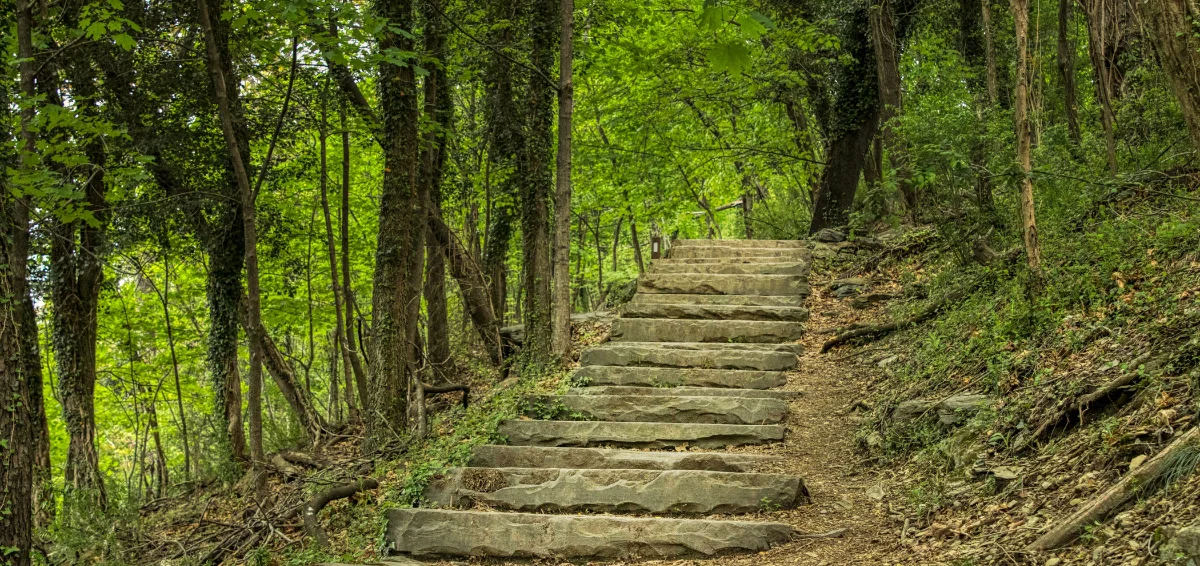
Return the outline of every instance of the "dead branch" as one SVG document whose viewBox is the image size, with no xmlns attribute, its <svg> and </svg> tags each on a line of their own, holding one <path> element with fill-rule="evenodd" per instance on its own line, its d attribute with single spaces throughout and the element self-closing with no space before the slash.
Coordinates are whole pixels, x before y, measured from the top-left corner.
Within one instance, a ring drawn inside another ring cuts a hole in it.
<svg viewBox="0 0 1200 566">
<path fill-rule="evenodd" d="M 376 480 L 368 478 L 356 482 L 329 489 L 318 494 L 311 499 L 304 505 L 303 514 L 304 529 L 307 534 L 315 539 L 321 548 L 327 548 L 329 544 L 328 537 L 320 525 L 318 519 L 319 512 L 332 501 L 349 497 L 363 490 L 376 489 L 379 485 Z"/>
<path fill-rule="evenodd" d="M 1085 526 L 1101 521 L 1139 492 L 1139 486 L 1145 486 L 1153 483 L 1171 469 L 1175 455 L 1190 447 L 1195 450 L 1200 439 L 1200 428 L 1193 427 L 1170 444 L 1151 459 L 1129 473 L 1117 483 L 1062 521 L 1027 547 L 1029 551 L 1050 550 L 1064 545 L 1075 539 Z"/>
<path fill-rule="evenodd" d="M 930 304 L 920 311 L 909 318 L 880 325 L 860 327 L 846 330 L 824 343 L 820 350 L 822 354 L 837 346 L 859 338 L 880 336 L 918 324 L 932 317 L 949 303 L 960 300 L 966 293 L 960 289 L 951 291 L 938 300 Z"/>
<path fill-rule="evenodd" d="M 1056 413 L 1039 427 L 1026 441 L 1019 444 L 1015 449 L 1019 451 L 1042 438 L 1059 425 L 1071 414 L 1077 414 L 1081 417 L 1091 404 L 1109 396 L 1119 389 L 1127 386 L 1142 376 L 1137 369 L 1150 358 L 1150 352 L 1146 352 L 1130 362 L 1129 371 L 1108 382 L 1092 392 L 1078 398 L 1072 403 Z"/>
</svg>

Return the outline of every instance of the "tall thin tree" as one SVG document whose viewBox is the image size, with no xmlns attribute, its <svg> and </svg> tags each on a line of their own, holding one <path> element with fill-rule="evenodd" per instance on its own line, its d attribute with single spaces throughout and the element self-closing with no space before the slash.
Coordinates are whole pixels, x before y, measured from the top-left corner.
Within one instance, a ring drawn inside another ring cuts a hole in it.
<svg viewBox="0 0 1200 566">
<path fill-rule="evenodd" d="M 553 351 L 561 360 L 566 360 L 570 353 L 571 338 L 570 255 L 570 231 L 572 180 L 572 138 L 574 95 L 573 72 L 573 43 L 574 5 L 573 0 L 561 0 L 560 80 L 558 98 L 558 144 L 556 162 L 556 186 L 554 202 L 555 225 L 554 282 L 554 302 Z M 636 239 L 636 228 L 634 224 L 633 232 Z"/>
<path fill-rule="evenodd" d="M 1020 209 L 1027 260 L 1034 281 L 1033 290 L 1039 289 L 1041 280 L 1041 253 L 1036 223 L 1032 174 L 1032 159 L 1031 155 L 1032 135 L 1029 114 L 1029 91 L 1030 71 L 1028 30 L 1029 24 L 1029 9 L 1028 0 L 1011 0 L 1011 10 L 1014 20 L 1016 43 L 1016 76 L 1014 112 L 1017 143 L 1017 157 L 1022 173 L 1020 189 Z"/>
</svg>

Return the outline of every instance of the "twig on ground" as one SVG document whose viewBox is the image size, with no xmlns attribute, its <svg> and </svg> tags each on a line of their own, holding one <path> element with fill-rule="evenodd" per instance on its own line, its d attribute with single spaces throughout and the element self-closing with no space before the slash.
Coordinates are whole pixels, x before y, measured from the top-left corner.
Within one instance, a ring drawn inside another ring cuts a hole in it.
<svg viewBox="0 0 1200 566">
<path fill-rule="evenodd" d="M 948 304 L 961 299 L 965 294 L 964 290 L 958 289 L 950 292 L 907 319 L 874 326 L 868 326 L 847 330 L 824 343 L 820 349 L 820 353 L 825 353 L 834 347 L 859 338 L 872 337 L 890 333 L 919 323 L 932 317 Z"/>
<path fill-rule="evenodd" d="M 325 532 L 321 527 L 318 520 L 318 514 L 328 504 L 333 501 L 349 497 L 363 490 L 376 489 L 379 485 L 376 480 L 368 478 L 324 491 L 314 497 L 304 505 L 303 514 L 304 528 L 306 533 L 315 539 L 321 548 L 329 547 L 329 541 Z"/>
</svg>

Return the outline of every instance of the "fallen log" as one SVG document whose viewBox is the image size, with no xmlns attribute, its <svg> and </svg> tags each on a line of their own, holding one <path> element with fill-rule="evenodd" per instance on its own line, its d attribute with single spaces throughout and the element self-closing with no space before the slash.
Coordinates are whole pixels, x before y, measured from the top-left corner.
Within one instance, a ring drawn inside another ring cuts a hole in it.
<svg viewBox="0 0 1200 566">
<path fill-rule="evenodd" d="M 886 334 L 912 326 L 928 319 L 936 314 L 949 303 L 960 300 L 966 295 L 962 289 L 951 291 L 909 318 L 880 325 L 864 326 L 845 330 L 823 344 L 820 350 L 822 354 L 837 346 L 859 338 L 872 337 Z"/>
<path fill-rule="evenodd" d="M 1153 485 L 1177 465 L 1181 456 L 1190 456 L 1193 460 L 1200 451 L 1200 428 L 1193 427 L 1174 441 L 1152 458 L 1130 472 L 1117 483 L 1087 503 L 1080 509 L 1062 521 L 1057 522 L 1057 526 L 1044 534 L 1026 548 L 1030 551 L 1051 550 L 1062 546 L 1076 539 L 1085 527 L 1102 520 L 1137 494 L 1148 485 Z"/>
<path fill-rule="evenodd" d="M 303 522 L 305 532 L 316 540 L 319 547 L 326 548 L 330 545 L 327 535 L 319 523 L 318 516 L 319 512 L 331 502 L 349 497 L 363 490 L 375 489 L 379 486 L 376 480 L 368 478 L 356 482 L 329 489 L 316 495 L 305 504 L 303 510 Z"/>
</svg>

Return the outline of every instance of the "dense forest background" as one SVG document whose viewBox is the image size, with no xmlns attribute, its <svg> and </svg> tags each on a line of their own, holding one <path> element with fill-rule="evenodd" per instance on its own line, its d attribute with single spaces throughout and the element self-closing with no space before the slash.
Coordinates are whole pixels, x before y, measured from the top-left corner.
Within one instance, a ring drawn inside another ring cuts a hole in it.
<svg viewBox="0 0 1200 566">
<path fill-rule="evenodd" d="M 3 83 L 0 113 L 5 269 L 0 347 L 2 362 L 0 553 L 8 563 L 26 563 L 32 531 L 40 554 L 67 563 L 76 555 L 54 547 L 76 536 L 96 544 L 95 521 L 262 466 L 268 455 L 339 435 L 362 435 L 367 453 L 396 453 L 411 434 L 427 434 L 425 396 L 466 384 L 550 371 L 569 353 L 558 315 L 603 310 L 624 300 L 650 259 L 651 241 L 679 238 L 802 238 L 829 227 L 855 238 L 889 226 L 931 223 L 956 242 L 963 263 L 987 263 L 1011 249 L 1029 259 L 1021 276 L 1035 294 L 1044 284 L 1040 231 L 1050 265 L 1074 245 L 1078 224 L 1131 190 L 1196 200 L 1190 181 L 1200 137 L 1200 14 L 1189 0 L 579 0 L 576 6 L 551 0 L 230 1 L 2 0 Z M 498 329 L 524 323 L 520 347 Z"/>
</svg>

